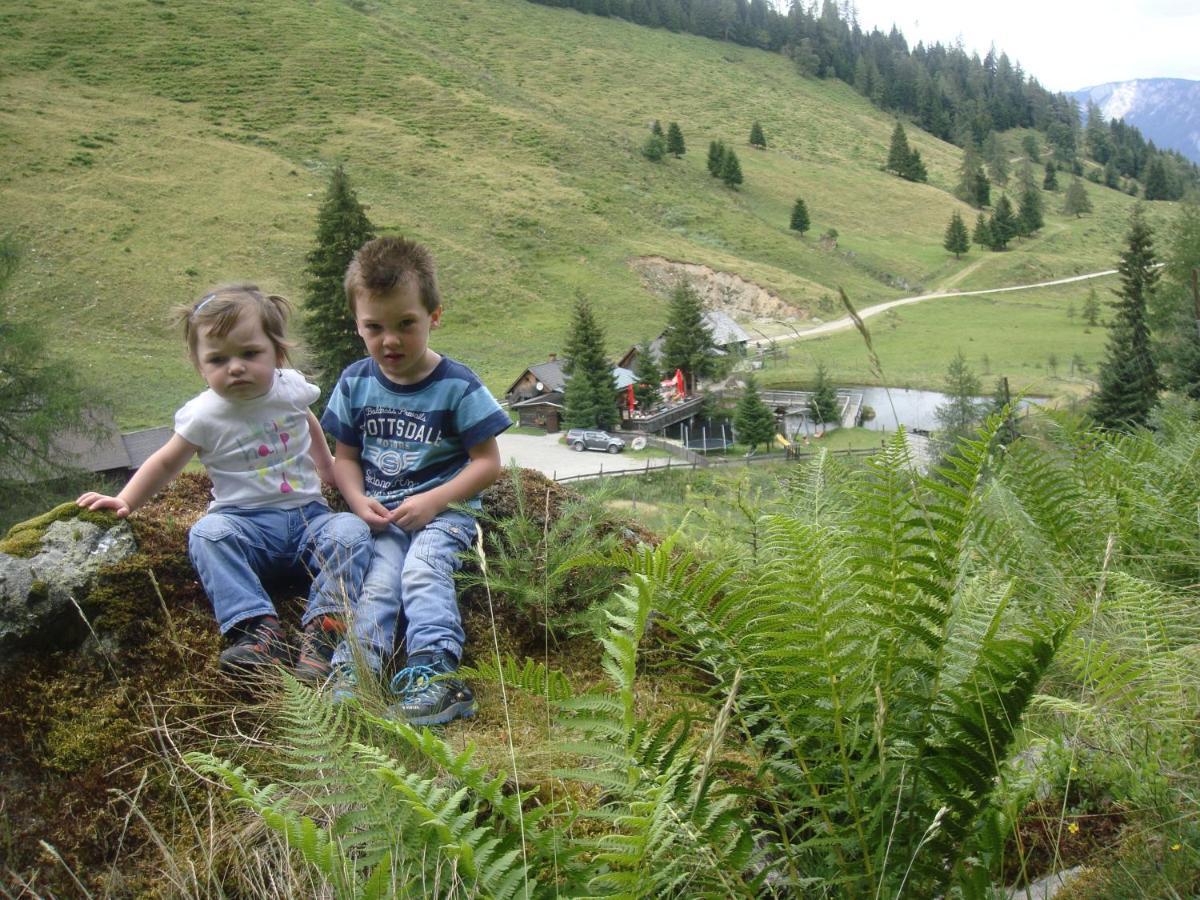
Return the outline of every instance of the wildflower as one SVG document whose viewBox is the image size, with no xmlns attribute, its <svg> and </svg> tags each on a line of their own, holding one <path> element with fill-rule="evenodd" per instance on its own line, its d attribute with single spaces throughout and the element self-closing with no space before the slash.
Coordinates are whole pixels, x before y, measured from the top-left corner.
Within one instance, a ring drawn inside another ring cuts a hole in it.
<svg viewBox="0 0 1200 900">
<path fill-rule="evenodd" d="M 1170 846 L 1171 851 L 1177 851 L 1181 850 L 1181 844 L 1177 842 Z"/>
<path fill-rule="evenodd" d="M 1068 832 L 1073 835 L 1079 833 L 1079 825 L 1075 822 L 1071 822 L 1068 826 Z"/>
</svg>

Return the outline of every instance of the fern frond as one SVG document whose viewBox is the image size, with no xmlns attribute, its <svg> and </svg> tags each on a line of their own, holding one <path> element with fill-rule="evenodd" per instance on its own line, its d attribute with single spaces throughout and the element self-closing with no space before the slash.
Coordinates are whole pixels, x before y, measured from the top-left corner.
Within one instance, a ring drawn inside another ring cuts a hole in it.
<svg viewBox="0 0 1200 900">
<path fill-rule="evenodd" d="M 504 658 L 500 666 L 488 660 L 480 660 L 473 666 L 461 666 L 459 672 L 462 677 L 482 681 L 503 683 L 507 687 L 554 701 L 564 700 L 574 696 L 574 691 L 566 675 L 530 658 L 526 658 L 524 665 L 518 668 L 518 662 L 511 656 Z"/>
</svg>

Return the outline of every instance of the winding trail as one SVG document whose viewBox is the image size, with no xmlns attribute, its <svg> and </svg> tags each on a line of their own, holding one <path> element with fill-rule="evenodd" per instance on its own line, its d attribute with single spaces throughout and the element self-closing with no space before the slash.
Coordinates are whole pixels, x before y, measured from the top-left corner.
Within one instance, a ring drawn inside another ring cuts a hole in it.
<svg viewBox="0 0 1200 900">
<path fill-rule="evenodd" d="M 1112 269 L 1037 283 L 971 291 L 938 291 L 884 302 L 858 310 L 859 317 L 864 320 L 894 308 L 933 299 L 976 296 L 1034 289 L 1073 283 L 1116 274 L 1118 269 Z M 795 340 L 805 340 L 834 333 L 854 327 L 853 321 L 849 315 L 790 335 L 781 335 L 772 339 L 763 338 L 750 340 L 749 344 L 757 346 Z"/>
</svg>

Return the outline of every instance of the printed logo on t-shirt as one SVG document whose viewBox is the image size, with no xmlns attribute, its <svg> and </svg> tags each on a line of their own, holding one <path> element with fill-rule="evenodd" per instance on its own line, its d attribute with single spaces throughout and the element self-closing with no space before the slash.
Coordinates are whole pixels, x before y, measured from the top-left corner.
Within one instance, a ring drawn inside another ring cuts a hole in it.
<svg viewBox="0 0 1200 900">
<path fill-rule="evenodd" d="M 289 444 L 301 428 L 306 428 L 307 424 L 299 415 L 291 418 L 286 417 L 256 425 L 239 445 L 244 461 L 260 480 L 277 486 L 280 493 L 287 494 L 298 488 L 304 488 L 303 468 L 297 465 L 296 453 L 289 451 Z"/>
</svg>

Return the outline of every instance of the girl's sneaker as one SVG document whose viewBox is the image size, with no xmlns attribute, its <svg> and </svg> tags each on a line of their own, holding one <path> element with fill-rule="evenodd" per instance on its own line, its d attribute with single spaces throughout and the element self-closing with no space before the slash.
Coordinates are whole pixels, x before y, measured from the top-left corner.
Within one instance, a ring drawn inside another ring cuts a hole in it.
<svg viewBox="0 0 1200 900">
<path fill-rule="evenodd" d="M 390 715 L 413 726 L 442 725 L 459 718 L 472 718 L 476 712 L 473 692 L 459 679 L 452 677 L 457 672 L 457 665 L 452 657 L 444 651 L 433 650 L 413 652 L 408 659 L 408 664 L 393 677 L 390 687 L 392 693 L 400 697 L 399 702 L 387 708 Z"/>
<path fill-rule="evenodd" d="M 305 627 L 301 635 L 299 656 L 293 671 L 295 678 L 302 683 L 317 687 L 330 676 L 332 655 L 345 632 L 345 624 L 342 619 L 327 615 L 321 615 L 310 621 Z"/>
<path fill-rule="evenodd" d="M 273 666 L 285 667 L 291 664 L 290 652 L 278 619 L 273 616 L 262 616 L 240 624 L 232 644 L 221 652 L 219 666 L 221 671 L 233 675 L 243 674 Z"/>
</svg>

